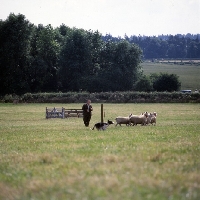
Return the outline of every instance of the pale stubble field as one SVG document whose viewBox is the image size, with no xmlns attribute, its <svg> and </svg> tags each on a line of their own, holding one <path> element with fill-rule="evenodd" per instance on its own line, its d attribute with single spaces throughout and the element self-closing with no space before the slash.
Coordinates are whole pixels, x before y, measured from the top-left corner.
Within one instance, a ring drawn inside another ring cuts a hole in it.
<svg viewBox="0 0 200 200">
<path fill-rule="evenodd" d="M 124 125 L 120 126 L 111 125 L 106 131 L 89 130 L 96 122 L 100 121 L 101 104 L 92 103 L 94 109 L 92 119 L 89 128 L 84 127 L 82 118 L 54 119 L 45 119 L 45 107 L 81 108 L 82 104 L 0 104 L 0 199 L 137 199 L 178 199 L 200 199 L 200 114 L 200 104 L 116 104 L 104 104 L 105 122 L 109 119 L 114 121 L 118 115 L 127 116 L 131 113 L 135 114 L 139 114 L 146 111 L 151 112 L 155 111 L 158 113 L 156 126 L 140 126 L 140 125 L 128 127 Z"/>
</svg>

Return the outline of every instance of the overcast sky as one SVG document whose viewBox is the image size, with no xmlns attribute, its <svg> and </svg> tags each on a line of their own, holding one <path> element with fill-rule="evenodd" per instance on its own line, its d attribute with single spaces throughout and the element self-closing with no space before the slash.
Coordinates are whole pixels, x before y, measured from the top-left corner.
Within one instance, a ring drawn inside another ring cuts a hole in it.
<svg viewBox="0 0 200 200">
<path fill-rule="evenodd" d="M 97 30 L 104 35 L 109 33 L 113 36 L 119 36 L 124 37 L 125 34 L 129 36 L 132 35 L 144 35 L 148 36 L 166 34 L 185 34 L 189 33 L 194 34 L 200 33 L 200 0 L 0 0 L 0 19 L 4 20 L 8 17 L 10 13 L 21 14 L 25 15 L 26 19 L 35 25 L 42 24 L 45 26 L 50 24 L 54 27 L 58 27 L 62 24 L 71 27 L 82 28 L 86 30 L 91 30 L 95 31 Z"/>
</svg>

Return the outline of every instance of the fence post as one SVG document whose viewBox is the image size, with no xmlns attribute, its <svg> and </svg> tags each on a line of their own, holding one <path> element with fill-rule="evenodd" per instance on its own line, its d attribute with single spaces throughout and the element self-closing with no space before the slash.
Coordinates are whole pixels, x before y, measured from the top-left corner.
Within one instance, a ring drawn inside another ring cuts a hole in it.
<svg viewBox="0 0 200 200">
<path fill-rule="evenodd" d="M 62 119 L 66 118 L 65 117 L 65 108 L 62 107 Z"/>
<path fill-rule="evenodd" d="M 48 111 L 46 106 L 46 119 L 48 119 Z"/>
<path fill-rule="evenodd" d="M 101 104 L 101 123 L 103 123 L 103 104 Z"/>
</svg>

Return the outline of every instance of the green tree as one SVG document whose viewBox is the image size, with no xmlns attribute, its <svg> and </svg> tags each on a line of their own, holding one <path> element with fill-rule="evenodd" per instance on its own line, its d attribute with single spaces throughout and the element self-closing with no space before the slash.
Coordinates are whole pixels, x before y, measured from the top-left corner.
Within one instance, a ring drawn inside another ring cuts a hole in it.
<svg viewBox="0 0 200 200">
<path fill-rule="evenodd" d="M 198 43 L 194 41 L 191 41 L 188 46 L 188 57 L 191 58 L 197 58 L 198 56 L 198 50 L 199 52 L 198 47 Z"/>
<path fill-rule="evenodd" d="M 88 54 L 87 55 L 85 64 L 85 72 L 86 72 L 83 77 L 82 75 L 81 81 L 82 89 L 88 91 L 97 91 L 96 86 L 99 84 L 95 84 L 99 82 L 100 62 L 100 57 L 101 49 L 103 45 L 102 36 L 98 31 L 92 32 L 93 31 L 88 31 L 86 32 L 87 48 L 86 46 Z"/>
<path fill-rule="evenodd" d="M 46 27 L 39 29 L 39 31 L 38 36 L 36 41 L 37 49 L 38 53 L 37 58 L 39 58 L 40 62 L 42 62 L 44 67 L 43 71 L 45 71 L 45 75 L 43 78 L 43 83 L 42 90 L 47 91 L 55 91 L 57 88 L 57 80 L 58 62 L 60 50 L 60 46 L 59 43 L 55 40 L 56 34 L 54 30 L 51 25 L 47 25 Z"/>
<path fill-rule="evenodd" d="M 121 84 L 117 84 L 116 90 L 130 90 L 133 88 L 133 84 L 137 81 L 137 77 L 139 69 L 139 65 L 141 61 L 141 55 L 142 53 L 140 48 L 139 47 L 124 40 L 123 40 L 117 44 L 115 49 L 113 53 L 114 55 L 114 68 L 111 74 L 111 76 L 114 75 L 114 78 Z"/>
<path fill-rule="evenodd" d="M 97 92 L 104 91 L 115 91 L 116 87 L 117 83 L 118 85 L 117 78 L 118 77 L 115 77 L 118 73 L 114 66 L 114 54 L 117 43 L 115 42 L 109 41 L 103 43 L 99 56 L 100 62 L 99 69 L 96 74 L 94 81 L 95 83 L 91 85 L 96 86 L 92 88 L 95 93 L 95 87 L 97 87 L 98 88 Z M 97 86 L 98 84 L 98 87 Z"/>
<path fill-rule="evenodd" d="M 91 52 L 89 51 L 87 38 L 87 34 L 84 30 L 78 29 L 74 29 L 71 36 L 67 37 L 65 45 L 64 45 L 60 55 L 60 64 L 59 77 L 60 79 L 62 84 L 62 88 L 66 91 L 67 90 L 73 90 L 77 91 L 82 88 L 82 78 L 86 76 L 92 71 L 88 70 L 90 69 L 91 57 Z"/>
<path fill-rule="evenodd" d="M 29 21 L 25 19 L 25 16 L 20 14 L 16 15 L 11 13 L 5 21 L 0 21 L 0 69 L 1 73 L 0 80 L 1 87 L 0 88 L 0 94 L 8 94 L 12 93 L 21 94 L 30 91 L 30 87 L 28 83 L 29 76 L 30 62 L 30 56 L 29 58 L 30 50 L 30 37 L 31 39 L 33 25 Z"/>
<path fill-rule="evenodd" d="M 58 62 L 60 50 L 60 44 L 57 42 L 56 37 L 58 37 L 57 32 L 49 25 L 45 27 L 41 24 L 34 28 L 31 41 L 31 49 L 30 53 L 31 59 L 31 65 L 29 82 L 31 89 L 32 92 L 45 91 L 56 91 L 58 86 L 57 82 L 57 73 L 59 66 L 58 67 Z"/>
<path fill-rule="evenodd" d="M 149 58 L 159 58 L 160 56 L 160 48 L 161 50 L 160 40 L 158 38 L 154 37 L 155 38 L 151 38 L 148 43 L 148 44 L 145 49 L 146 53 L 146 56 L 144 57 Z"/>
<path fill-rule="evenodd" d="M 161 74 L 156 77 L 153 82 L 153 86 L 154 90 L 159 91 L 159 92 L 162 91 L 166 91 L 170 92 L 177 91 L 179 90 L 181 86 L 181 82 L 178 80 L 178 76 L 175 74 L 159 73 Z M 153 76 L 155 77 L 157 76 L 155 76 Z"/>
<path fill-rule="evenodd" d="M 141 55 L 141 51 L 139 47 L 124 40 L 118 42 L 106 41 L 102 47 L 100 55 L 100 69 L 99 71 L 97 80 L 99 80 L 101 87 L 97 87 L 102 91 L 118 91 L 131 90 L 133 87 L 134 82 L 138 81 L 137 80 L 139 68 L 140 59 Z"/>
<path fill-rule="evenodd" d="M 73 31 L 74 30 L 64 24 L 61 25 L 57 28 L 55 30 L 55 35 L 56 33 L 55 39 L 61 46 L 62 47 L 63 47 L 65 43 L 67 38 L 70 37 L 71 37 Z"/>
<path fill-rule="evenodd" d="M 134 86 L 134 90 L 137 91 L 141 91 L 148 92 L 153 90 L 152 82 L 151 81 L 149 77 L 145 75 L 142 75 L 135 84 Z"/>
</svg>

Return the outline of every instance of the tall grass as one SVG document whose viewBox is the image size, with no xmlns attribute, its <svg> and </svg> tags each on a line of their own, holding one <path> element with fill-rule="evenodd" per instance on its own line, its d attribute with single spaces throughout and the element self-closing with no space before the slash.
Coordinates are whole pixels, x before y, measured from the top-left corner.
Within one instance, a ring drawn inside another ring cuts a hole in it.
<svg viewBox="0 0 200 200">
<path fill-rule="evenodd" d="M 158 73 L 163 72 L 161 73 L 177 74 L 179 77 L 180 82 L 181 80 L 181 88 L 182 90 L 186 89 L 190 89 L 193 91 L 197 90 L 196 89 L 200 90 L 200 83 L 199 79 L 200 73 L 200 66 L 198 65 L 192 65 L 184 64 L 186 65 L 174 64 L 155 63 L 149 62 L 145 62 L 140 66 L 142 66 L 144 73 L 144 74 L 149 75 L 152 73 Z"/>
<path fill-rule="evenodd" d="M 136 114 L 146 111 L 156 111 L 158 114 L 156 126 L 138 126 L 131 127 L 111 125 L 106 131 L 91 130 L 83 126 L 82 118 L 55 119 L 45 119 L 45 107 L 81 108 L 82 104 L 20 104 L 16 105 L 8 104 L 0 104 L 0 199 L 97 199 L 150 199 L 154 200 L 167 199 L 200 199 L 200 149 L 199 145 L 200 139 L 200 132 L 199 128 L 200 122 L 200 104 L 187 104 L 104 104 L 105 122 L 107 119 L 114 120 L 118 115 L 125 116 L 131 113 Z M 90 126 L 91 128 L 95 123 L 100 121 L 100 104 L 95 103 L 93 106 L 94 110 Z"/>
</svg>

